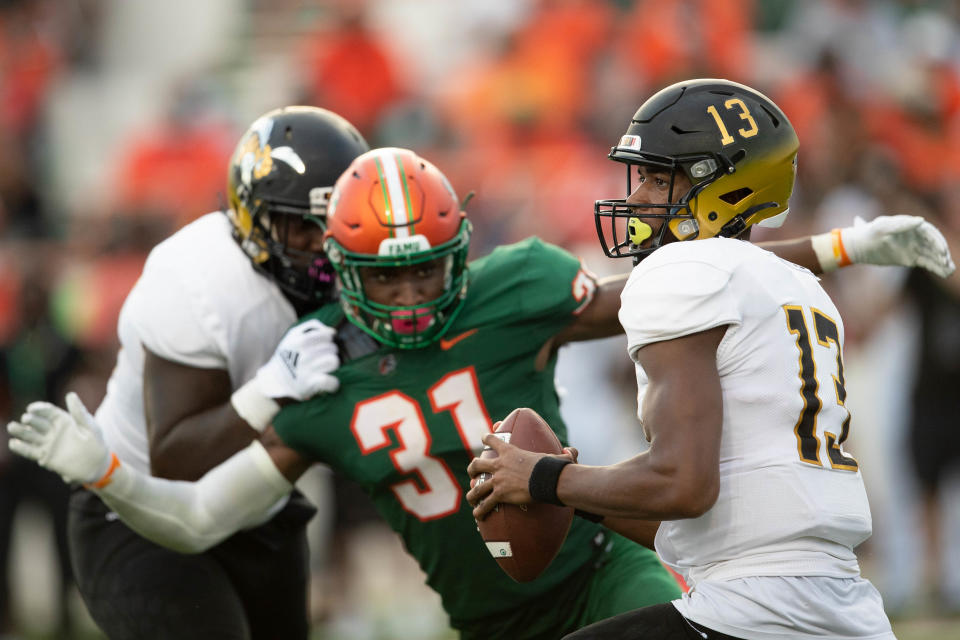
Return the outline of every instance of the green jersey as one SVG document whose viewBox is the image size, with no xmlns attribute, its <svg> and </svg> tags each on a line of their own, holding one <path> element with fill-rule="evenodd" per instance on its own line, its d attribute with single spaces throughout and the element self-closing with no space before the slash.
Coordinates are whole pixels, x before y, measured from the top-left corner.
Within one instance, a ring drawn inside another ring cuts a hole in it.
<svg viewBox="0 0 960 640">
<path fill-rule="evenodd" d="M 399 350 L 376 345 L 365 354 L 345 361 L 336 374 L 341 382 L 340 391 L 283 409 L 272 424 L 285 443 L 313 461 L 322 462 L 360 484 L 426 574 L 428 584 L 439 593 L 455 627 L 520 610 L 576 574 L 600 552 L 592 542 L 601 527 L 577 517 L 558 556 L 540 577 L 529 583 L 516 583 L 499 568 L 481 539 L 464 494 L 470 489 L 466 466 L 482 450 L 481 438 L 492 430 L 492 425 L 518 406 L 532 407 L 551 425 L 565 445 L 567 436 L 554 383 L 555 356 L 538 369 L 534 360 L 546 341 L 563 329 L 592 298 L 596 283 L 572 254 L 536 239 L 498 248 L 469 266 L 470 282 L 464 306 L 444 338 L 423 349 Z M 343 326 L 343 313 L 337 305 L 329 305 L 311 315 L 329 326 Z M 557 619 L 542 621 L 545 629 L 557 624 Z"/>
</svg>

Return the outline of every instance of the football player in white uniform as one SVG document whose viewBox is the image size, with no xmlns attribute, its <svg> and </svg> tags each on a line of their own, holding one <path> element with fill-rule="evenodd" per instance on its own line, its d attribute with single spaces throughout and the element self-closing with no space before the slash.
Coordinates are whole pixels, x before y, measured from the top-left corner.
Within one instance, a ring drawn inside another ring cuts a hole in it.
<svg viewBox="0 0 960 640">
<path fill-rule="evenodd" d="M 487 435 L 485 441 L 499 457 L 472 461 L 470 472 L 493 474 L 468 495 L 480 519 L 498 502 L 521 503 L 537 500 L 569 505 L 605 517 L 608 525 L 632 518 L 639 534 L 655 534 L 655 547 L 662 560 L 685 576 L 691 589 L 680 600 L 631 612 L 585 627 L 568 638 L 733 638 L 773 640 L 792 638 L 894 638 L 878 591 L 861 576 L 854 548 L 871 535 L 871 516 L 857 460 L 842 447 L 854 423 L 844 405 L 843 324 L 835 306 L 812 273 L 748 242 L 752 225 L 784 217 L 794 185 L 798 140 L 790 122 L 774 103 L 754 89 L 725 80 L 704 79 L 677 83 L 655 94 L 641 106 L 610 158 L 625 164 L 634 184 L 627 199 L 598 201 L 594 209 L 599 236 L 608 257 L 632 256 L 637 262 L 623 291 L 619 316 L 628 336 L 628 351 L 637 368 L 642 427 L 651 447 L 647 452 L 606 468 L 572 464 L 575 456 L 530 455 Z M 839 231 L 813 242 L 824 260 L 847 261 L 851 248 Z"/>
<path fill-rule="evenodd" d="M 277 499 L 291 491 L 291 483 L 306 467 L 301 458 L 291 454 L 272 428 L 266 428 L 259 443 L 242 450 L 195 482 L 175 482 L 150 476 L 133 464 L 116 464 L 110 452 L 117 444 L 99 438 L 99 419 L 88 415 L 75 395 L 68 397 L 70 414 L 45 401 L 31 404 L 22 420 L 8 424 L 12 449 L 71 480 L 88 483 L 97 495 L 110 503 L 119 517 L 133 523 L 143 535 L 176 549 L 196 553 L 210 548 L 245 526 L 265 520 Z M 870 224 L 855 234 L 861 252 L 856 256 L 872 261 L 923 259 L 943 268 L 948 260 L 938 232 L 913 220 L 896 224 L 894 231 Z M 283 373 L 285 366 L 297 358 L 284 358 L 283 342 L 276 357 L 254 377 L 257 393 L 246 393 L 247 384 L 233 394 L 233 407 L 253 425 L 264 426 L 273 416 L 270 403 L 263 400 L 265 395 L 298 397 L 297 393 L 266 392 L 267 387 L 291 388 L 292 382 Z M 570 326 L 564 332 L 571 340 L 606 335 L 616 330 L 620 288 L 624 280 L 612 279 L 603 283 L 587 309 L 579 318 L 591 318 L 592 324 L 575 333 Z M 294 339 L 309 340 L 311 353 L 302 353 L 299 362 L 313 362 L 311 378 L 317 382 L 315 390 L 335 391 L 337 379 L 324 375 L 337 367 L 337 354 L 330 352 L 331 332 L 317 324 L 304 334 L 293 333 Z M 809 237 L 778 246 L 778 251 L 789 251 L 792 257 L 818 268 L 829 262 L 828 257 L 819 258 Z M 555 335 L 540 351 L 548 356 L 554 346 Z M 895 256 L 889 249 L 906 245 L 912 248 Z M 849 241 L 850 229 L 837 232 Z M 278 610 L 272 619 L 279 621 L 285 613 Z M 302 349 L 294 340 L 292 352 Z M 565 283 L 564 295 L 570 294 Z"/>
<path fill-rule="evenodd" d="M 333 273 L 319 247 L 323 229 L 318 225 L 333 183 L 354 158 L 369 148 L 352 124 L 334 113 L 313 107 L 287 107 L 264 114 L 249 127 L 237 145 L 228 170 L 229 211 L 210 213 L 187 225 L 151 250 L 142 274 L 123 305 L 118 325 L 121 346 L 105 399 L 95 414 L 117 462 L 164 478 L 195 479 L 253 441 L 279 408 L 275 398 L 305 399 L 318 391 L 335 389 L 336 381 L 324 372 L 337 364 L 336 350 L 322 324 L 303 326 L 283 337 L 299 315 L 332 299 Z M 71 554 L 79 588 L 95 622 L 112 638 L 306 638 L 309 631 L 307 609 L 308 564 L 304 526 L 316 510 L 300 495 L 270 508 L 271 521 L 235 536 L 204 554 L 188 557 L 153 544 L 126 527 L 94 493 L 80 487 L 72 494 L 68 525 Z"/>
<path fill-rule="evenodd" d="M 277 501 L 290 492 L 291 484 L 318 457 L 383 493 L 384 514 L 405 538 L 412 553 L 430 567 L 447 566 L 446 574 L 431 567 L 431 583 L 453 607 L 461 607 L 464 586 L 449 562 L 486 553 L 479 538 L 463 539 L 438 534 L 438 527 L 462 530 L 463 509 L 456 508 L 445 514 L 449 518 L 423 518 L 409 509 L 403 498 L 399 504 L 392 497 L 397 492 L 392 454 L 378 460 L 361 452 L 354 427 L 357 408 L 372 406 L 374 398 L 396 397 L 398 380 L 390 376 L 369 375 L 376 360 L 361 357 L 336 373 L 351 382 L 332 398 L 315 398 L 297 407 L 287 407 L 257 441 L 195 482 L 176 482 L 149 476 L 133 464 L 111 465 L 110 448 L 116 444 L 103 442 L 97 420 L 88 414 L 75 395 L 68 396 L 69 414 L 48 403 L 32 403 L 21 423 L 11 423 L 12 449 L 73 480 L 90 483 L 97 495 L 139 533 L 180 551 L 199 553 L 217 545 L 238 530 L 264 521 Z M 463 269 L 469 225 L 452 213 L 457 199 L 440 172 L 408 150 L 380 149 L 361 155 L 337 183 L 331 197 L 331 211 L 337 211 L 328 230 L 327 247 L 333 259 L 345 261 L 349 246 L 351 265 L 375 265 L 376 268 L 355 272 L 340 264 L 341 292 L 354 304 L 379 314 L 399 303 L 418 314 L 443 313 L 450 323 L 464 294 L 490 297 L 500 277 L 490 275 L 492 269 L 512 269 L 518 250 L 523 252 L 524 274 L 538 274 L 535 281 L 555 290 L 536 289 L 544 299 L 530 305 L 544 305 L 547 299 L 554 307 L 550 328 L 560 330 L 548 337 L 542 326 L 536 332 L 545 342 L 525 345 L 525 358 L 544 361 L 534 378 L 528 368 L 534 364 L 508 349 L 479 365 L 476 351 L 460 350 L 449 355 L 426 336 L 433 325 L 426 323 L 407 339 L 420 341 L 399 343 L 399 329 L 388 323 L 385 335 L 362 315 L 348 315 L 361 332 L 368 331 L 387 344 L 413 344 L 413 350 L 382 351 L 389 361 L 415 362 L 419 368 L 403 377 L 405 398 L 426 387 L 434 375 L 477 362 L 477 378 L 469 387 L 494 395 L 489 383 L 512 370 L 525 380 L 551 380 L 547 365 L 558 343 L 610 334 L 621 328 L 617 319 L 623 279 L 603 280 L 578 308 L 575 303 L 588 294 L 571 290 L 571 279 L 547 277 L 543 274 L 560 266 L 575 283 L 576 259 L 539 242 L 526 242 L 497 252 L 469 274 Z M 475 619 L 461 617 L 455 623 L 469 637 L 522 637 L 542 636 L 522 623 L 527 608 L 555 604 L 556 591 L 525 590 L 509 614 L 497 605 L 496 630 L 488 626 L 491 599 L 472 599 L 474 607 L 482 608 Z M 629 600 L 615 599 L 604 605 L 610 616 L 643 603 L 665 602 L 680 594 L 651 553 L 617 543 L 615 551 L 607 551 L 644 574 L 634 576 L 647 592 L 638 585 Z M 313 335 L 310 352 L 301 352 L 304 362 L 309 360 L 317 381 L 337 367 L 329 330 L 308 319 L 303 339 Z M 571 562 L 560 569 L 578 580 L 562 582 L 580 593 L 581 568 L 589 572 L 591 584 L 615 579 L 597 568 L 602 565 L 581 547 L 565 556 Z M 409 267 L 391 252 L 415 224 L 419 234 L 408 244 L 414 248 L 414 261 L 429 241 L 428 256 L 446 256 L 443 269 Z M 418 468 L 434 455 L 462 457 L 461 439 L 412 456 L 403 468 Z M 284 366 L 296 358 L 275 358 L 253 380 L 264 383 L 281 377 Z M 511 336 L 513 315 L 495 315 L 487 341 L 497 342 L 499 335 Z M 582 617 L 545 622 L 558 635 L 603 617 Z M 548 392 L 534 395 L 542 411 L 554 411 L 556 399 Z M 468 422 L 470 430 L 490 428 L 484 412 L 477 412 Z M 371 346 L 340 336 L 346 358 L 360 345 L 362 352 Z M 438 423 L 437 440 L 448 435 L 447 416 L 429 414 Z M 319 311 L 323 318 L 337 318 L 339 304 Z M 597 539 L 578 522 L 579 539 Z M 395 205 L 400 223 L 384 226 Z M 288 613 L 279 609 L 273 617 L 279 625 Z M 484 303 L 467 308 L 483 316 Z M 605 566 L 622 572 L 622 564 L 611 561 Z M 358 278 L 366 281 L 360 293 L 354 288 Z M 477 544 L 465 557 L 464 544 Z M 490 344 L 479 342 L 481 352 L 486 353 Z M 809 239 L 797 243 L 811 251 Z M 655 571 L 641 558 L 651 558 Z M 569 313 L 555 313 L 566 304 Z M 445 540 L 439 547 L 428 540 Z M 421 523 L 430 522 L 430 529 L 421 529 Z M 336 384 L 318 387 L 330 391 Z"/>
</svg>

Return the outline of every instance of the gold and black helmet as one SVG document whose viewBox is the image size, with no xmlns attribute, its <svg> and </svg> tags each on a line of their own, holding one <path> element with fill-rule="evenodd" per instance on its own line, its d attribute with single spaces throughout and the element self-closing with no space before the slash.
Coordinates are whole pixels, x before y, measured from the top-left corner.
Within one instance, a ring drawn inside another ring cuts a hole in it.
<svg viewBox="0 0 960 640">
<path fill-rule="evenodd" d="M 228 214 L 236 240 L 257 269 L 275 280 L 288 298 L 301 311 L 315 308 L 333 298 L 335 275 L 324 253 L 299 250 L 287 246 L 291 234 L 315 224 L 324 229 L 327 203 L 334 184 L 355 158 L 370 149 L 365 140 L 351 123 L 333 112 L 312 106 L 287 106 L 267 113 L 256 119 L 240 139 L 230 160 L 227 179 L 229 207 Z"/>
<path fill-rule="evenodd" d="M 722 79 L 695 79 L 674 84 L 653 95 L 639 108 L 618 144 L 611 149 L 609 158 L 627 165 L 627 195 L 633 192 L 632 174 L 638 164 L 663 170 L 670 175 L 671 192 L 668 204 L 628 203 L 623 199 L 595 201 L 595 221 L 601 244 L 608 257 L 633 257 L 637 262 L 663 244 L 668 229 L 677 241 L 715 237 L 736 237 L 753 224 L 764 222 L 764 226 L 779 226 L 788 212 L 788 203 L 795 180 L 798 137 L 784 113 L 766 96 L 748 86 Z M 677 172 L 682 172 L 694 186 L 686 193 L 674 193 L 673 186 Z M 668 221 L 648 243 L 650 228 L 640 218 L 664 218 Z"/>
</svg>

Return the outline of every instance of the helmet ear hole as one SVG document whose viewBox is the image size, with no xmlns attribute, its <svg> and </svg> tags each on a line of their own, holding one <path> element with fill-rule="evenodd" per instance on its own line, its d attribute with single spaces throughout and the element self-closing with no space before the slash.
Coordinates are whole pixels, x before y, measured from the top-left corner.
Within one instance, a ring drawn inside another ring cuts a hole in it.
<svg viewBox="0 0 960 640">
<path fill-rule="evenodd" d="M 719 196 L 720 199 L 731 205 L 735 205 L 742 201 L 753 193 L 753 190 L 747 187 L 746 187 L 731 191 Z"/>
</svg>

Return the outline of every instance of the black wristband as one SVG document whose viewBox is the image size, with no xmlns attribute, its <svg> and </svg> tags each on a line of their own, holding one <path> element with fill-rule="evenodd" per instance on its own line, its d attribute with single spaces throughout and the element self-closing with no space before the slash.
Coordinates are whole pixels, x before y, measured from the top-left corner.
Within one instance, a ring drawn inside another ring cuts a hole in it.
<svg viewBox="0 0 960 640">
<path fill-rule="evenodd" d="M 565 506 L 557 496 L 557 486 L 560 474 L 565 466 L 571 463 L 571 460 L 549 456 L 545 456 L 538 461 L 534 467 L 528 482 L 528 489 L 531 496 L 535 501 L 561 506 Z"/>
<path fill-rule="evenodd" d="M 574 515 L 589 521 L 596 523 L 600 522 L 604 520 L 605 516 L 586 511 L 579 509 L 575 509 Z"/>
</svg>

